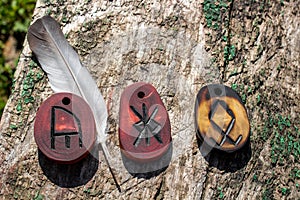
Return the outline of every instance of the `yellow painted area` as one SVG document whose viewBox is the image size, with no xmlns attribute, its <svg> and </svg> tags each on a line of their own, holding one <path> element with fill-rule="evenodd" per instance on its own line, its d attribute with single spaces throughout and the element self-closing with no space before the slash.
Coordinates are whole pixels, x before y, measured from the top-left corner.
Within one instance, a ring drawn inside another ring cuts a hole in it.
<svg viewBox="0 0 300 200">
<path fill-rule="evenodd" d="M 211 119 L 212 120 L 213 120 L 225 133 L 227 129 L 232 119 L 232 118 L 222 106 L 218 104 L 213 115 Z"/>
<path fill-rule="evenodd" d="M 222 135 L 216 130 L 212 126 L 210 122 L 209 115 L 210 110 L 212 105 L 216 100 L 220 100 L 225 102 L 235 115 L 235 122 L 233 127 L 229 134 L 232 139 L 235 140 L 242 134 L 242 138 L 238 145 L 236 146 L 226 141 L 225 142 L 222 147 L 225 150 L 233 150 L 234 148 L 238 148 L 244 144 L 248 138 L 250 126 L 246 111 L 242 104 L 236 99 L 232 97 L 224 96 L 222 97 L 216 97 L 212 99 L 207 100 L 203 100 L 199 102 L 197 113 L 197 122 L 199 130 L 203 138 L 207 137 L 209 138 L 213 138 L 216 142 L 221 143 Z M 225 113 L 227 113 L 224 108 L 217 108 L 216 112 L 217 116 L 213 119 L 219 124 L 224 124 L 223 128 L 226 130 L 225 126 L 229 119 L 228 118 Z M 224 115 L 220 113 L 225 112 Z M 209 140 L 205 140 L 209 142 Z M 210 144 L 213 145 L 215 144 Z"/>
</svg>

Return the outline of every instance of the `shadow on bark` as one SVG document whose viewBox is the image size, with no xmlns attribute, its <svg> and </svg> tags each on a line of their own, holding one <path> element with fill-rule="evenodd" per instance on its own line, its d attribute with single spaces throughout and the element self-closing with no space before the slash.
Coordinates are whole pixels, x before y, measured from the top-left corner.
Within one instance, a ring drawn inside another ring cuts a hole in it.
<svg viewBox="0 0 300 200">
<path fill-rule="evenodd" d="M 73 164 L 60 164 L 53 161 L 48 158 L 38 149 L 38 155 L 39 163 L 43 171 L 45 176 L 52 182 L 57 185 L 61 187 L 70 188 L 80 186 L 86 184 L 94 175 L 97 171 L 99 163 L 99 156 L 97 148 L 94 148 L 93 151 L 80 161 Z"/>
<path fill-rule="evenodd" d="M 135 177 L 140 178 L 149 179 L 153 177 L 158 175 L 167 169 L 170 163 L 172 156 L 173 151 L 172 142 L 171 142 L 169 147 L 167 151 L 162 157 L 157 160 L 145 163 L 137 162 L 128 158 L 121 152 L 122 160 L 125 167 L 130 174 Z"/>
<path fill-rule="evenodd" d="M 252 154 L 250 139 L 248 139 L 244 146 L 240 149 L 235 151 L 236 152 L 229 153 L 216 149 L 212 149 L 201 139 L 197 137 L 198 148 L 205 159 L 209 164 L 209 166 L 212 166 L 217 168 L 220 170 L 227 172 L 234 172 L 245 167 L 251 158 Z M 211 149 L 211 150 L 208 154 L 204 152 L 201 152 L 202 149 Z"/>
</svg>

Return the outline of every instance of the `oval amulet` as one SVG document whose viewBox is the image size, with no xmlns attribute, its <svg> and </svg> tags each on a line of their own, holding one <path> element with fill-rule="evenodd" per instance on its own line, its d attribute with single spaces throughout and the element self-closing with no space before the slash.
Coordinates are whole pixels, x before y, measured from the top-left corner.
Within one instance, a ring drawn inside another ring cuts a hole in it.
<svg viewBox="0 0 300 200">
<path fill-rule="evenodd" d="M 214 148 L 228 152 L 232 152 L 237 150 L 241 148 L 245 144 L 249 137 L 250 127 L 249 121 L 247 116 L 247 112 L 240 98 L 236 92 L 232 89 L 226 86 L 219 84 L 213 84 L 202 87 L 199 92 L 196 99 L 195 112 L 195 117 L 197 129 L 197 136 L 210 146 Z"/>
<path fill-rule="evenodd" d="M 123 92 L 121 96 L 119 118 L 119 139 L 121 151 L 127 158 L 140 162 L 148 162 L 159 159 L 161 157 L 167 152 L 171 142 L 171 130 L 169 118 L 167 112 L 159 95 L 154 87 L 146 83 L 140 82 L 128 86 Z"/>
<path fill-rule="evenodd" d="M 74 94 L 68 93 L 56 93 L 44 101 L 37 112 L 34 127 L 34 137 L 39 149 L 46 157 L 59 163 L 70 164 L 77 162 L 86 156 L 93 147 L 96 136 L 96 130 L 94 118 L 91 110 L 87 103 L 80 97 Z"/>
</svg>

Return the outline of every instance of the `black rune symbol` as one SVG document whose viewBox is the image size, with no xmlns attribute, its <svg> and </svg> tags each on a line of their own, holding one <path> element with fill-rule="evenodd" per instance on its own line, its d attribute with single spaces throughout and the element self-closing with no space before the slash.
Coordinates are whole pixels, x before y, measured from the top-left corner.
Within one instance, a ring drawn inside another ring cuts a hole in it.
<svg viewBox="0 0 300 200">
<path fill-rule="evenodd" d="M 79 146 L 81 149 L 82 145 L 82 133 L 81 124 L 79 119 L 75 114 L 68 110 L 62 107 L 58 106 L 53 106 L 51 110 L 51 149 L 55 149 L 55 138 L 57 137 L 64 136 L 65 138 L 65 146 L 66 148 L 70 148 L 70 136 L 75 135 L 79 135 Z M 57 110 L 61 110 L 70 115 L 73 117 L 78 126 L 78 133 L 77 131 L 67 132 L 56 132 L 55 128 L 56 120 L 56 112 Z"/>
<path fill-rule="evenodd" d="M 162 144 L 163 143 L 161 138 L 158 134 L 162 128 L 162 126 L 156 121 L 154 119 L 158 111 L 158 107 L 155 107 L 149 118 L 148 114 L 147 109 L 145 104 L 143 102 L 142 106 L 143 116 L 132 106 L 130 106 L 131 110 L 135 113 L 134 114 L 141 120 L 132 125 L 138 130 L 139 134 L 133 144 L 136 148 L 138 146 L 142 138 L 145 138 L 147 146 L 151 145 L 150 144 L 150 134 L 154 136 L 154 137 L 158 142 Z"/>
<path fill-rule="evenodd" d="M 238 137 L 235 141 L 234 139 L 230 137 L 230 133 L 234 125 L 236 120 L 234 115 L 232 111 L 228 112 L 229 110 L 224 102 L 218 100 L 213 104 L 213 108 L 212 113 L 210 119 L 212 124 L 214 128 L 218 130 L 218 131 L 222 136 L 220 143 L 216 143 L 220 146 L 221 146 L 227 141 L 232 144 L 236 145 L 241 141 L 242 137 L 242 135 L 238 136 Z"/>
</svg>

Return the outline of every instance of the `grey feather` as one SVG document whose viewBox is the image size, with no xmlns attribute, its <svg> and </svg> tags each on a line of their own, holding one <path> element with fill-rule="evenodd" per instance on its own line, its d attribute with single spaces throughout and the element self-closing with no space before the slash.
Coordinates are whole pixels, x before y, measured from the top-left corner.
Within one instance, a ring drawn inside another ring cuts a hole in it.
<svg viewBox="0 0 300 200">
<path fill-rule="evenodd" d="M 27 38 L 31 49 L 37 58 L 43 69 L 47 74 L 51 87 L 54 92 L 68 92 L 76 94 L 84 98 L 92 110 L 94 115 L 98 136 L 98 142 L 105 143 L 105 133 L 107 118 L 108 115 L 105 102 L 95 82 L 86 68 L 81 63 L 78 55 L 65 38 L 58 23 L 50 16 L 45 16 L 35 21 L 29 28 Z"/>
<path fill-rule="evenodd" d="M 76 94 L 84 98 L 89 105 L 93 113 L 95 119 L 96 127 L 98 133 L 97 142 L 100 142 L 104 155 L 110 171 L 118 189 L 121 193 L 121 189 L 108 162 L 111 157 L 105 143 L 106 137 L 105 132 L 108 114 L 107 113 L 106 105 L 102 96 L 95 82 L 86 68 L 82 66 L 78 55 L 65 38 L 58 23 L 54 19 L 49 16 L 45 16 L 35 21 L 29 28 L 27 38 L 31 49 L 37 58 L 43 69 L 47 74 L 52 89 L 56 92 L 68 92 Z"/>
</svg>

